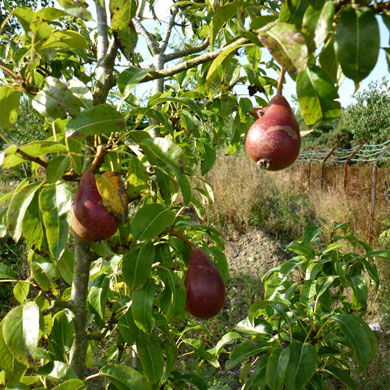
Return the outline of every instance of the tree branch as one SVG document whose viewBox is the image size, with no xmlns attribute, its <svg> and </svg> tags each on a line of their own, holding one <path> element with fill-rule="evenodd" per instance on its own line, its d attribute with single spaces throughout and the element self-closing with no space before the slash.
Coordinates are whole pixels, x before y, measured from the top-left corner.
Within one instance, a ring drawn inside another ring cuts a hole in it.
<svg viewBox="0 0 390 390">
<path fill-rule="evenodd" d="M 153 56 L 157 55 L 160 51 L 159 47 L 157 43 L 152 37 L 142 24 L 137 18 L 133 18 L 132 20 L 135 26 L 139 31 L 140 33 L 144 38 L 147 44 L 147 45 L 151 52 Z"/>
<path fill-rule="evenodd" d="M 83 241 L 74 233 L 74 241 L 75 245 L 74 249 L 75 261 L 73 273 L 72 292 L 71 296 L 72 308 L 71 307 L 75 331 L 75 336 L 70 353 L 70 366 L 81 380 L 85 375 L 85 367 L 86 354 L 88 343 L 87 333 L 86 329 L 87 315 L 86 303 L 88 294 L 88 286 L 90 266 L 93 258 L 88 244 Z"/>
<path fill-rule="evenodd" d="M 170 17 L 163 41 L 160 43 L 159 47 L 160 53 L 164 53 L 167 47 L 173 27 L 175 23 L 175 19 L 178 12 L 179 11 L 178 8 L 175 8 L 172 12 L 171 16 Z"/>
<path fill-rule="evenodd" d="M 175 59 L 184 57 L 193 54 L 200 52 L 206 49 L 209 45 L 209 40 L 207 37 L 201 44 L 197 46 L 191 47 L 181 50 L 175 52 L 169 53 L 165 55 L 165 61 L 167 62 Z"/>
<path fill-rule="evenodd" d="M 32 156 L 26 153 L 19 148 L 17 148 L 16 153 L 19 154 L 26 160 L 32 161 L 45 168 L 47 168 L 48 164 L 47 162 L 37 157 Z"/>
<path fill-rule="evenodd" d="M 97 19 L 97 61 L 102 60 L 105 56 L 107 52 L 108 44 L 108 38 L 107 17 L 107 13 L 105 7 L 100 6 L 98 1 L 95 0 Z M 105 5 L 105 2 L 102 3 Z"/>
<path fill-rule="evenodd" d="M 216 58 L 220 53 L 234 46 L 238 45 L 242 46 L 251 42 L 245 38 L 239 38 L 222 48 L 214 51 L 205 53 L 200 55 L 199 56 L 167 69 L 165 69 L 158 71 L 150 71 L 148 75 L 141 81 L 141 83 L 158 79 L 171 76 L 179 73 L 191 68 L 212 60 Z"/>
</svg>

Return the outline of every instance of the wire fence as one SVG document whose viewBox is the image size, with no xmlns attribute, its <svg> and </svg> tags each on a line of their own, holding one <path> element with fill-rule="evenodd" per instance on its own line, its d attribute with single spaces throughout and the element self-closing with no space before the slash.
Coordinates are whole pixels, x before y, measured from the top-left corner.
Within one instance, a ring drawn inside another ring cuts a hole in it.
<svg viewBox="0 0 390 390">
<path fill-rule="evenodd" d="M 306 150 L 302 150 L 298 158 L 298 161 L 305 162 L 322 162 L 331 153 L 327 160 L 330 163 L 342 164 L 347 161 L 351 162 L 364 164 L 376 161 L 377 158 L 385 151 L 386 151 L 381 160 L 390 161 L 390 150 L 385 148 L 390 144 L 390 139 L 382 143 L 376 144 L 367 143 L 367 141 L 363 141 L 359 144 L 349 149 L 341 148 L 332 149 L 326 148 Z"/>
<path fill-rule="evenodd" d="M 351 165 L 372 165 L 370 200 L 371 200 L 369 234 L 369 243 L 372 244 L 375 219 L 375 214 L 377 195 L 377 173 L 378 163 L 390 161 L 390 139 L 380 143 L 370 143 L 366 140 L 361 141 L 360 144 L 350 148 L 345 148 L 337 147 L 306 150 L 302 150 L 297 160 L 299 162 L 308 164 L 309 168 L 307 171 L 308 186 L 310 190 L 311 174 L 311 165 L 314 164 L 316 165 L 321 164 L 321 189 L 324 189 L 326 170 L 327 166 L 344 165 L 344 179 L 343 183 L 344 191 L 347 191 L 348 185 L 348 167 Z"/>
</svg>

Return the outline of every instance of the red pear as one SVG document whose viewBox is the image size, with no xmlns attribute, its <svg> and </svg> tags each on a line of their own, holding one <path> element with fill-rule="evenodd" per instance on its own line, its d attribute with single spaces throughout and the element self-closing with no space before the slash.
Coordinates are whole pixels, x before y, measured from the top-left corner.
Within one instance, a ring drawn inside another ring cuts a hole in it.
<svg viewBox="0 0 390 390">
<path fill-rule="evenodd" d="M 207 319 L 218 314 L 224 305 L 226 294 L 224 282 L 219 272 L 213 263 L 209 258 L 204 251 L 196 247 L 192 247 L 190 254 L 188 268 L 184 284 L 187 292 L 186 307 L 187 311 L 196 317 L 203 319 Z"/>
<path fill-rule="evenodd" d="M 102 198 L 97 188 L 94 171 L 103 152 L 102 148 L 100 149 L 91 167 L 83 174 L 77 191 L 73 199 L 71 212 L 72 216 L 71 226 L 74 232 L 83 240 L 87 242 L 93 242 L 106 239 L 113 235 L 119 226 L 119 221 L 107 211 L 103 204 Z"/>
<path fill-rule="evenodd" d="M 277 95 L 271 101 L 269 106 L 265 108 L 252 110 L 251 114 L 259 116 L 248 131 L 246 139 L 246 148 L 250 158 L 263 168 L 273 171 L 284 169 L 293 163 L 299 155 L 300 147 L 300 135 L 299 126 L 296 120 L 289 104 L 283 96 Z"/>
</svg>

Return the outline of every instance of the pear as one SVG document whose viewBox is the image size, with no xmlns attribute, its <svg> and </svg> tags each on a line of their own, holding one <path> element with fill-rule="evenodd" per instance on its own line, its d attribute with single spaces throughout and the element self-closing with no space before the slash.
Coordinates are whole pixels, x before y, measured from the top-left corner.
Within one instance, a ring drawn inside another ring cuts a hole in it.
<svg viewBox="0 0 390 390">
<path fill-rule="evenodd" d="M 196 317 L 202 319 L 207 319 L 217 314 L 223 307 L 225 300 L 226 294 L 224 282 L 218 270 L 203 250 L 193 246 L 190 253 L 188 268 L 184 284 L 187 292 L 186 305 L 187 311 Z"/>
<path fill-rule="evenodd" d="M 251 114 L 258 117 L 249 130 L 246 139 L 246 147 L 248 154 L 259 166 L 268 170 L 275 171 L 287 168 L 295 161 L 299 154 L 300 148 L 300 135 L 299 126 L 288 102 L 283 96 L 277 95 L 271 101 L 269 106 L 262 109 L 255 109 L 251 111 Z"/>
<path fill-rule="evenodd" d="M 72 218 L 71 226 L 74 232 L 83 240 L 87 242 L 93 242 L 103 240 L 113 235 L 119 226 L 119 220 L 109 213 L 105 207 L 101 196 L 98 190 L 95 177 L 94 172 L 99 161 L 105 150 L 100 148 L 91 166 L 83 175 L 79 184 L 78 189 L 74 197 L 71 210 Z"/>
</svg>

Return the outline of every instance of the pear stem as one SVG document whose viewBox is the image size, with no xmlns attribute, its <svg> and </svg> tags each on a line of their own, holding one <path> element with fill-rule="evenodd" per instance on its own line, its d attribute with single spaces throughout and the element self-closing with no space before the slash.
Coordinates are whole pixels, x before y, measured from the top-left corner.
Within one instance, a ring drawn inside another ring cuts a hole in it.
<svg viewBox="0 0 390 390">
<path fill-rule="evenodd" d="M 91 165 L 90 169 L 93 173 L 94 172 L 101 159 L 104 155 L 106 151 L 106 149 L 103 144 L 102 146 L 101 144 L 97 146 L 96 153 L 95 157 Z"/>
<path fill-rule="evenodd" d="M 277 87 L 277 96 L 282 96 L 283 86 L 283 84 L 285 76 L 286 70 L 283 68 L 281 68 L 281 70 Z"/>
<path fill-rule="evenodd" d="M 169 234 L 173 236 L 175 236 L 183 240 L 191 249 L 195 247 L 195 245 L 186 237 L 182 234 L 174 230 L 169 230 Z"/>
</svg>

